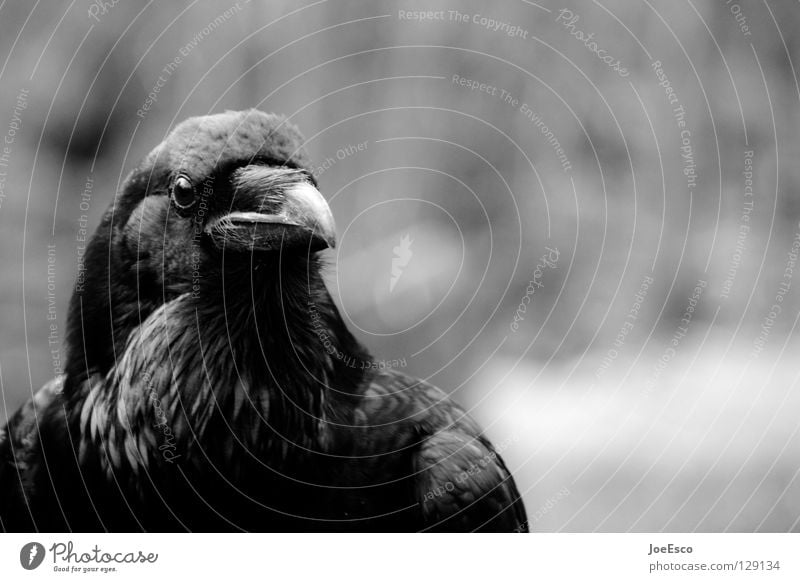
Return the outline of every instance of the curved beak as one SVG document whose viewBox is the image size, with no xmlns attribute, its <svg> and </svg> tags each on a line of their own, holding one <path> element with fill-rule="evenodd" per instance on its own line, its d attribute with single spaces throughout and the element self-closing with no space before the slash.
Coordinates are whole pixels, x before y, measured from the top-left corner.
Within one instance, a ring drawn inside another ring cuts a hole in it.
<svg viewBox="0 0 800 582">
<path fill-rule="evenodd" d="M 299 170 L 253 165 L 238 169 L 233 176 L 234 199 L 230 213 L 209 221 L 205 229 L 217 247 L 248 252 L 296 248 L 312 252 L 335 247 L 335 224 L 329 206 L 306 172 Z"/>
</svg>

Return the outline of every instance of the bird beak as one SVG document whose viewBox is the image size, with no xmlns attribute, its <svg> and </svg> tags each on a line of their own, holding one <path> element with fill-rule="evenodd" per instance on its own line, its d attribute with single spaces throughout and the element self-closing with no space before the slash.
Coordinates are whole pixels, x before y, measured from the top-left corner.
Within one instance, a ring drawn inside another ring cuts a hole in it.
<svg viewBox="0 0 800 582">
<path fill-rule="evenodd" d="M 269 251 L 292 248 L 304 248 L 308 253 L 335 247 L 335 225 L 330 208 L 321 194 L 311 182 L 310 177 L 305 171 L 254 165 L 238 169 L 233 176 L 234 200 L 230 212 L 209 222 L 205 229 L 218 248 L 248 252 L 259 251 Z"/>
</svg>

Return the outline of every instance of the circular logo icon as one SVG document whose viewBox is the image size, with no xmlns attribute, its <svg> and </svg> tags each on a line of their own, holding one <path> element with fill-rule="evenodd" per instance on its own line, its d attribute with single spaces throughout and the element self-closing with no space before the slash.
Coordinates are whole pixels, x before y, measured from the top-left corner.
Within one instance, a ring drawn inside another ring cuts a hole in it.
<svg viewBox="0 0 800 582">
<path fill-rule="evenodd" d="M 23 568 L 27 570 L 32 570 L 41 565 L 45 557 L 45 549 L 42 544 L 35 542 L 29 542 L 23 546 L 20 552 L 20 562 Z"/>
</svg>

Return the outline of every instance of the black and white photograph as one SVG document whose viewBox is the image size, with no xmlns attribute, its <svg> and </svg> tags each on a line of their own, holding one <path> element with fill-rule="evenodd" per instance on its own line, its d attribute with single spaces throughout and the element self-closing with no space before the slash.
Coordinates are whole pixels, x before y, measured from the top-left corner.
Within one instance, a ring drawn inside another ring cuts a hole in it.
<svg viewBox="0 0 800 582">
<path fill-rule="evenodd" d="M 393 560 L 400 571 L 469 579 L 511 575 L 549 579 L 715 579 L 738 575 L 761 580 L 797 580 L 800 521 L 800 5 L 795 1 L 694 0 L 456 1 L 78 0 L 50 3 L 1 0 L 0 9 L 0 533 L 0 576 L 8 581 L 63 575 L 121 580 L 150 576 L 265 573 L 256 560 L 302 561 L 356 581 Z M 361 545 L 371 561 L 353 571 L 352 548 Z M 612 553 L 597 570 L 585 552 Z"/>
</svg>

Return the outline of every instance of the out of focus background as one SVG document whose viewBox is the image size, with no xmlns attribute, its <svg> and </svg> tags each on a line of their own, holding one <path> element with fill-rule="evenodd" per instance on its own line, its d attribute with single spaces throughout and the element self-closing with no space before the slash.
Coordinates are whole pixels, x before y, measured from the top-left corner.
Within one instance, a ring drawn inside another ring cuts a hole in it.
<svg viewBox="0 0 800 582">
<path fill-rule="evenodd" d="M 637 2 L 580 0 L 564 6 L 542 1 L 460 2 L 251 1 L 133 3 L 122 0 L 83 0 L 63 5 L 6 1 L 0 9 L 0 423 L 62 367 L 67 305 L 81 252 L 125 174 L 179 122 L 189 116 L 253 107 L 286 115 L 300 128 L 338 225 L 341 245 L 329 255 L 329 284 L 350 326 L 379 359 L 438 384 L 470 409 L 500 450 L 524 495 L 534 531 L 800 531 L 800 365 L 797 324 L 800 313 L 800 94 L 798 40 L 800 5 L 786 2 Z"/>
</svg>

